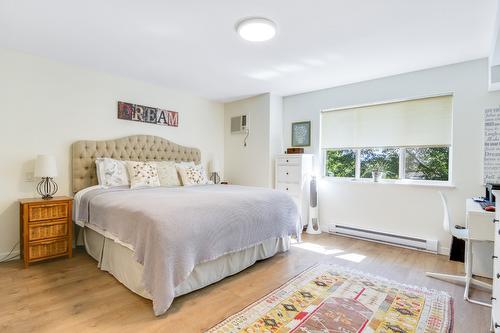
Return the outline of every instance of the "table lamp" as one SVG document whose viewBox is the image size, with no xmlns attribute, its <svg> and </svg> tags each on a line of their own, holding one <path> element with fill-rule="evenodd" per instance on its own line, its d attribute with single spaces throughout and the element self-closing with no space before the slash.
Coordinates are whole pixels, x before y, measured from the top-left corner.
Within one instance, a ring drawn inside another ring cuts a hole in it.
<svg viewBox="0 0 500 333">
<path fill-rule="evenodd" d="M 37 192 L 41 195 L 43 199 L 51 199 L 58 189 L 57 185 L 52 178 L 57 176 L 57 169 L 55 157 L 51 155 L 38 155 L 36 161 L 35 166 L 34 177 L 38 177 L 42 179 L 37 186 Z"/>
<path fill-rule="evenodd" d="M 216 184 L 220 183 L 220 178 L 218 174 L 220 171 L 219 161 L 216 159 L 215 159 L 211 161 L 210 166 L 211 175 L 210 180 L 214 182 Z"/>
</svg>

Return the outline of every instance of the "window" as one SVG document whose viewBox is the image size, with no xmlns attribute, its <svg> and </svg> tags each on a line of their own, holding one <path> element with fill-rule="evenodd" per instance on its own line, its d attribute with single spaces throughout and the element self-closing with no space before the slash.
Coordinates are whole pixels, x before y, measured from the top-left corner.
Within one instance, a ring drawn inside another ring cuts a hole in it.
<svg viewBox="0 0 500 333">
<path fill-rule="evenodd" d="M 326 159 L 327 159 L 326 175 L 330 177 L 347 177 L 351 178 L 355 177 L 356 161 L 356 154 L 354 150 L 350 149 L 343 150 L 337 150 L 327 151 Z"/>
<path fill-rule="evenodd" d="M 361 149 L 360 164 L 361 169 L 360 172 L 360 178 L 372 178 L 372 171 L 377 170 L 384 172 L 384 178 L 389 179 L 399 179 L 399 160 L 398 149 L 394 148 L 370 148 L 366 149 Z"/>
<path fill-rule="evenodd" d="M 416 147 L 382 148 L 342 149 L 326 150 L 326 156 L 325 175 L 329 177 L 356 178 L 372 178 L 372 171 L 378 170 L 384 173 L 384 179 L 389 179 L 394 180 L 401 179 L 421 181 L 449 181 L 449 146 L 445 147 Z M 359 176 L 356 170 L 356 165 L 359 165 Z"/>
<path fill-rule="evenodd" d="M 324 174 L 330 177 L 344 177 L 362 179 L 371 178 L 373 170 L 384 172 L 384 179 L 422 181 L 449 181 L 452 113 L 452 95 L 435 97 L 325 111 L 321 115 L 321 147 L 325 155 Z"/>
<path fill-rule="evenodd" d="M 424 180 L 447 181 L 449 180 L 449 174 L 448 170 L 449 166 L 449 147 L 422 147 L 420 148 L 405 148 L 405 178 L 408 179 Z"/>
</svg>

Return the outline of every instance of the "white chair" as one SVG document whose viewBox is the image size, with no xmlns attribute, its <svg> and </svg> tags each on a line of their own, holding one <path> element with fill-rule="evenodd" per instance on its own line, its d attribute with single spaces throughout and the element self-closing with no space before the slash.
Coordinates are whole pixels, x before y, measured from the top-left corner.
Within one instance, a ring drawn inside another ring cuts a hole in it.
<svg viewBox="0 0 500 333">
<path fill-rule="evenodd" d="M 452 275 L 439 273 L 427 272 L 426 275 L 434 278 L 453 282 L 457 282 L 465 284 L 464 300 L 476 304 L 491 307 L 491 304 L 471 299 L 469 296 L 469 292 L 470 286 L 475 286 L 491 290 L 492 286 L 489 284 L 473 278 L 472 273 L 472 247 L 471 240 L 469 237 L 469 229 L 460 229 L 451 223 L 446 197 L 442 192 L 439 192 L 442 201 L 444 212 L 443 228 L 453 236 L 457 238 L 465 241 L 465 276 Z"/>
</svg>

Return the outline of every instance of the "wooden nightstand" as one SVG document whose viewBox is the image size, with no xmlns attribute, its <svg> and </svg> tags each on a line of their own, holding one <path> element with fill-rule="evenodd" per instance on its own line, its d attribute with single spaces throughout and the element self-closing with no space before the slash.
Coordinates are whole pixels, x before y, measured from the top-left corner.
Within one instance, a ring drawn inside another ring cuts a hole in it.
<svg viewBox="0 0 500 333">
<path fill-rule="evenodd" d="M 30 263 L 62 256 L 72 257 L 72 205 L 73 199 L 70 197 L 55 197 L 51 200 L 38 199 L 20 199 L 20 226 L 21 254 L 26 268 Z"/>
</svg>

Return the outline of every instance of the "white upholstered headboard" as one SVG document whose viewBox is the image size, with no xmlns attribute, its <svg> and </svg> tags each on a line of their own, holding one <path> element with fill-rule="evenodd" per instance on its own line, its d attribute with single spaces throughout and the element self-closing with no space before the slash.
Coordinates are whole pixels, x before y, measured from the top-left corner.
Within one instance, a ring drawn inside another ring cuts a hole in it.
<svg viewBox="0 0 500 333">
<path fill-rule="evenodd" d="M 145 135 L 135 135 L 113 140 L 95 141 L 78 141 L 72 144 L 72 190 L 75 193 L 84 188 L 97 184 L 97 180 L 95 164 L 95 159 L 99 157 L 108 157 L 123 160 L 148 161 L 154 161 L 169 160 L 178 162 L 185 161 L 185 162 L 192 161 L 199 165 L 201 158 L 200 149 L 181 146 L 163 138 L 155 136 Z"/>
</svg>

